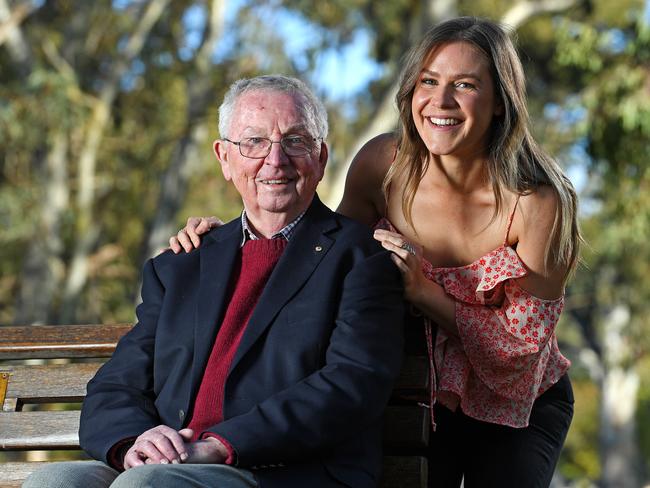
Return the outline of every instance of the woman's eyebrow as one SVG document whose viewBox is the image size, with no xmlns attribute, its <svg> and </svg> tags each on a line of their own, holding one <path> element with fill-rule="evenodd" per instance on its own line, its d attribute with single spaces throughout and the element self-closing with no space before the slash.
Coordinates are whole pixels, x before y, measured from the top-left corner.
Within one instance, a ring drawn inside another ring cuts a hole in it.
<svg viewBox="0 0 650 488">
<path fill-rule="evenodd" d="M 471 78 L 481 82 L 480 76 L 476 73 L 470 72 L 459 72 L 461 73 L 456 73 L 451 76 L 453 78 Z M 438 72 L 424 68 L 421 72 L 432 76 L 439 77 L 440 75 Z"/>
</svg>

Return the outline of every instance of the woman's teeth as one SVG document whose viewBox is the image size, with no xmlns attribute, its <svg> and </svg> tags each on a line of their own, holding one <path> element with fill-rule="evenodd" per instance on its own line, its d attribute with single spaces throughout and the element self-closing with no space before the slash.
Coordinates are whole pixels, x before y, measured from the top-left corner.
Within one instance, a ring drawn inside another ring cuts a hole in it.
<svg viewBox="0 0 650 488">
<path fill-rule="evenodd" d="M 429 117 L 430 122 L 436 125 L 443 126 L 447 126 L 456 125 L 460 123 L 460 119 L 450 118 L 439 118 Z"/>
</svg>

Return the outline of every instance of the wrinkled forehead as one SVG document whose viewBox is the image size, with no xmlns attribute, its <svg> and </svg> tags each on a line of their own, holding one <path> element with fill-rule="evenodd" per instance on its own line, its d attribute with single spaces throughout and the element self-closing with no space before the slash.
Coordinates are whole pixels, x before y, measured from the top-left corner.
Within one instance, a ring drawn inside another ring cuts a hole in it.
<svg viewBox="0 0 650 488">
<path fill-rule="evenodd" d="M 304 98 L 298 93 L 292 93 L 274 90 L 253 90 L 242 93 L 236 101 L 231 122 L 231 130 L 235 133 L 256 133 L 256 135 L 269 135 L 275 130 L 279 130 L 282 134 L 293 131 L 301 131 L 310 132 L 309 121 L 306 115 Z"/>
</svg>

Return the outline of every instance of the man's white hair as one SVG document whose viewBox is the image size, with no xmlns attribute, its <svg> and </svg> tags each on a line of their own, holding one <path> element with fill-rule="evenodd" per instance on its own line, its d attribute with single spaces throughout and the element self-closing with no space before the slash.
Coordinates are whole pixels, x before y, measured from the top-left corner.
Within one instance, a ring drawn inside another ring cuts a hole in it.
<svg viewBox="0 0 650 488">
<path fill-rule="evenodd" d="M 244 93 L 252 91 L 274 91 L 300 95 L 301 100 L 299 107 L 306 122 L 311 136 L 325 139 L 328 134 L 328 121 L 326 109 L 322 103 L 313 93 L 304 82 L 296 78 L 279 75 L 265 75 L 252 78 L 236 80 L 229 88 L 219 109 L 219 130 L 221 139 L 229 137 L 230 124 L 236 102 Z"/>
</svg>

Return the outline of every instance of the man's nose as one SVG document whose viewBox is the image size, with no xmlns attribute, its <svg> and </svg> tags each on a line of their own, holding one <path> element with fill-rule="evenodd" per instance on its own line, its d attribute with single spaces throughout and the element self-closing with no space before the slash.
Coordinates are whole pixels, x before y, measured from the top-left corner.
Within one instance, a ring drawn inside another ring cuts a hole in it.
<svg viewBox="0 0 650 488">
<path fill-rule="evenodd" d="M 282 165 L 287 163 L 289 159 L 284 150 L 280 141 L 271 141 L 271 146 L 270 151 L 265 160 L 265 164 L 276 165 Z"/>
</svg>

